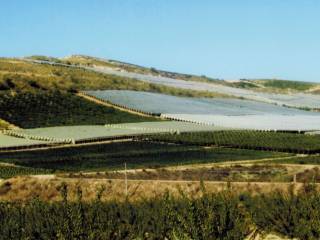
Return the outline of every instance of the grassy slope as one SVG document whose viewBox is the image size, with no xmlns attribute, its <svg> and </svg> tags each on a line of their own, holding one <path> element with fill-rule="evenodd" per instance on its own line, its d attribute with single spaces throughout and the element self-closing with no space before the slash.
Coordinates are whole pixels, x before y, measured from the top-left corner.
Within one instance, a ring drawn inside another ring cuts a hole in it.
<svg viewBox="0 0 320 240">
<path fill-rule="evenodd" d="M 229 82 L 219 79 L 209 78 L 205 76 L 200 76 L 188 74 L 184 74 L 159 70 L 154 68 L 149 68 L 132 64 L 111 60 L 106 60 L 88 56 L 78 55 L 74 55 L 64 58 L 60 59 L 51 57 L 41 56 L 33 56 L 29 57 L 30 59 L 54 62 L 59 63 L 69 64 L 83 66 L 102 66 L 106 67 L 119 68 L 131 72 L 146 74 L 158 75 L 180 79 L 203 82 L 212 82 L 232 87 L 256 90 L 259 91 L 264 91 L 280 93 L 286 93 L 290 91 L 295 91 L 310 92 L 318 95 L 320 84 L 306 82 L 285 80 L 271 79 L 241 79 L 245 81 L 235 82 Z"/>
<path fill-rule="evenodd" d="M 8 93 L 6 94 L 0 94 L 0 118 L 23 128 L 29 128 L 55 126 L 72 125 L 85 125 L 98 124 L 115 123 L 134 122 L 151 121 L 155 118 L 144 117 L 117 110 L 113 108 L 99 105 L 77 96 L 64 92 L 36 91 L 38 92 L 28 92 L 12 95 Z"/>
<path fill-rule="evenodd" d="M 201 76 L 165 71 L 156 69 L 152 67 L 150 68 L 132 64 L 113 60 L 106 60 L 88 56 L 78 55 L 74 55 L 66 58 L 60 59 L 63 63 L 68 64 L 72 64 L 86 66 L 101 66 L 115 68 L 120 68 L 126 71 L 144 74 L 149 74 L 158 76 L 159 75 L 166 77 L 168 77 L 193 81 L 210 82 L 214 82 L 220 84 L 227 85 L 228 83 L 222 80 L 217 79 L 209 78 L 205 76 Z M 40 60 L 42 58 L 37 58 Z M 50 57 L 48 60 L 50 61 Z"/>
<path fill-rule="evenodd" d="M 222 149 L 218 148 L 210 149 L 205 149 L 200 147 L 153 144 L 142 142 L 130 142 L 126 143 L 119 143 L 83 146 L 71 148 L 64 148 L 26 152 L 0 153 L 0 161 L 12 163 L 27 167 L 32 167 L 46 169 L 66 171 L 102 171 L 110 169 L 122 169 L 125 161 L 129 168 L 151 168 L 163 166 L 171 166 L 187 164 L 204 163 L 243 160 L 249 160 L 287 156 L 287 154 L 258 151 L 231 149 Z"/>
<path fill-rule="evenodd" d="M 259 80 L 254 80 L 252 81 L 262 85 L 267 88 L 276 90 L 281 91 L 286 91 L 290 90 L 297 91 L 302 91 L 302 92 L 310 90 L 317 86 L 319 86 L 319 84 L 307 82 L 295 81 L 286 80 L 268 79 L 263 79 Z"/>
<path fill-rule="evenodd" d="M 37 64 L 25 61 L 14 59 L 0 59 L 0 90 L 29 91 L 40 89 L 44 90 L 47 89 L 71 90 L 75 89 L 79 90 L 116 89 L 134 90 L 141 91 L 146 91 L 170 94 L 170 95 L 196 97 L 222 97 L 226 95 L 201 91 L 186 90 L 154 84 L 128 78 L 103 74 L 79 68 L 75 68 L 59 66 L 55 66 L 47 64 Z"/>
<path fill-rule="evenodd" d="M 262 89 L 261 85 L 266 89 L 271 92 L 287 92 L 288 90 L 301 91 L 307 91 L 311 90 L 315 87 L 320 85 L 320 84 L 297 81 L 284 80 L 270 79 L 266 79 L 252 80 L 236 82 L 229 82 L 219 79 L 215 79 L 204 76 L 199 76 L 188 74 L 184 74 L 172 72 L 164 71 L 153 68 L 149 68 L 131 64 L 121 62 L 112 60 L 105 60 L 87 56 L 75 55 L 66 58 L 56 60 L 67 64 L 71 64 L 89 66 L 103 66 L 116 68 L 120 68 L 127 71 L 145 74 L 159 75 L 163 76 L 168 77 L 193 81 L 206 82 L 213 82 L 219 84 L 226 85 L 232 87 L 248 89 L 257 90 Z M 46 58 L 50 61 L 54 61 L 56 59 Z"/>
</svg>

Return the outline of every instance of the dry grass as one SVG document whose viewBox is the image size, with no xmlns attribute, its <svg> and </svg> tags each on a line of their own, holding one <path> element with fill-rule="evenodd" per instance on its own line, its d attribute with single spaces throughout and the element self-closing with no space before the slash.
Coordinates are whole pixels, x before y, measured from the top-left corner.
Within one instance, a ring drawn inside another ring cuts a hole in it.
<svg viewBox="0 0 320 240">
<path fill-rule="evenodd" d="M 14 59 L 8 59 L 0 58 L 0 88 L 2 89 L 18 91 L 34 91 L 40 88 L 43 89 L 76 90 L 93 90 L 110 89 L 117 90 L 122 89 L 129 90 L 146 91 L 169 94 L 171 95 L 193 97 L 230 97 L 228 95 L 203 91 L 197 91 L 154 84 L 132 79 L 108 74 L 104 74 L 87 70 L 83 68 L 66 67 L 47 64 L 38 64 L 22 60 Z M 35 89 L 34 85 L 38 85 Z"/>
<path fill-rule="evenodd" d="M 273 164 L 249 163 L 234 162 L 231 164 L 218 163 L 204 164 L 200 164 L 172 167 L 166 167 L 154 169 L 133 169 L 127 170 L 127 178 L 133 180 L 158 180 L 181 181 L 198 181 L 201 179 L 205 181 L 256 182 L 292 182 L 295 174 L 297 177 L 297 182 L 313 182 L 311 177 L 313 173 L 318 173 L 318 166 L 310 165 Z M 80 178 L 103 179 L 124 179 L 125 174 L 124 170 L 116 170 L 118 171 L 95 172 L 85 172 L 65 174 L 59 174 L 58 177 L 69 178 Z M 315 178 L 316 182 L 320 182 L 319 178 Z M 309 178 L 305 178 L 307 174 Z"/>
<path fill-rule="evenodd" d="M 17 129 L 18 127 L 2 119 L 0 119 L 0 130 L 3 129 Z"/>
<path fill-rule="evenodd" d="M 67 184 L 69 191 L 69 200 L 76 200 L 76 193 L 78 185 L 82 188 L 84 201 L 90 201 L 95 199 L 98 189 L 103 186 L 106 189 L 103 195 L 102 200 L 106 201 L 111 200 L 115 200 L 122 201 L 126 199 L 125 192 L 125 184 L 124 180 L 92 179 L 83 179 L 79 178 L 69 179 L 61 178 L 51 175 L 47 176 L 40 176 L 18 177 L 8 180 L 2 182 L 0 186 L 0 201 L 26 201 L 35 197 L 39 198 L 46 201 L 57 201 L 61 200 L 59 188 L 63 182 Z M 130 200 L 134 201 L 156 197 L 161 195 L 168 191 L 175 196 L 179 196 L 181 192 L 189 196 L 197 197 L 201 196 L 203 192 L 199 181 L 177 181 L 155 180 L 128 180 L 128 196 Z M 231 183 L 223 182 L 203 182 L 207 192 L 215 192 L 229 189 L 232 191 L 239 193 L 247 192 L 252 194 L 267 193 L 277 190 L 282 191 L 287 191 L 291 183 L 260 183 L 254 182 L 250 183 L 242 182 L 235 182 Z M 297 183 L 294 188 L 298 191 L 304 185 L 301 183 Z"/>
</svg>

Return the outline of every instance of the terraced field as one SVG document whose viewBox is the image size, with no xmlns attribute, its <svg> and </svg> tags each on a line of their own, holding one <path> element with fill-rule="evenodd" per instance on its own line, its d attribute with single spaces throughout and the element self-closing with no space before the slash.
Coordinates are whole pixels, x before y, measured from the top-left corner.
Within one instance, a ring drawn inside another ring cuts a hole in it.
<svg viewBox="0 0 320 240">
<path fill-rule="evenodd" d="M 186 121 L 232 128 L 263 130 L 314 131 L 320 129 L 320 113 L 289 108 L 272 104 L 240 99 L 220 98 L 209 99 L 199 98 L 185 98 L 153 93 L 132 91 L 119 91 L 107 90 L 105 91 L 87 91 L 86 93 L 97 98 L 128 109 L 144 112 L 144 113 L 160 115 L 168 119 Z"/>
<path fill-rule="evenodd" d="M 139 136 L 147 136 L 153 134 L 165 133 L 176 134 L 182 132 L 216 131 L 226 130 L 225 128 L 205 125 L 199 125 L 191 123 L 168 121 L 162 121 L 160 122 L 145 122 L 137 123 L 117 124 L 95 125 L 73 126 L 50 127 L 46 128 L 20 129 L 3 131 L 0 135 L 0 149 L 16 148 L 53 145 L 62 144 L 72 144 L 122 139 L 132 139 Z"/>
</svg>

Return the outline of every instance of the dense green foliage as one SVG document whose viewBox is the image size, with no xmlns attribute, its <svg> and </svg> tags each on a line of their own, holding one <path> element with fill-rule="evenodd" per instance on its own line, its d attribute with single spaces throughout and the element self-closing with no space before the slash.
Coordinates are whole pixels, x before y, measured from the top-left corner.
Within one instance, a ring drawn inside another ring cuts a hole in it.
<svg viewBox="0 0 320 240">
<path fill-rule="evenodd" d="M 53 57 L 46 56 L 40 55 L 34 55 L 27 58 L 29 59 L 42 61 L 46 61 L 56 63 L 64 63 L 64 60 L 62 59 L 57 58 Z"/>
<path fill-rule="evenodd" d="M 77 171 L 94 170 L 101 171 L 111 169 L 122 169 L 125 161 L 129 168 L 152 168 L 156 167 L 200 163 L 216 162 L 255 159 L 269 158 L 288 155 L 284 154 L 277 154 L 269 152 L 236 149 L 214 148 L 210 148 L 206 149 L 201 147 L 191 146 L 183 146 L 141 142 L 119 142 L 119 143 L 92 145 L 32 151 L 24 152 L 0 153 L 0 161 L 14 163 L 22 166 L 57 170 L 64 171 Z"/>
<path fill-rule="evenodd" d="M 114 123 L 122 123 L 133 122 L 152 121 L 154 118 L 143 117 L 117 110 L 113 108 L 99 105 L 77 96 L 70 93 L 55 91 L 37 91 L 35 92 L 28 92 L 11 95 L 10 93 L 0 94 L 0 118 L 21 127 L 28 128 L 73 125 L 84 125 Z"/>
<path fill-rule="evenodd" d="M 253 82 L 247 81 L 237 81 L 239 82 L 234 82 L 230 83 L 231 86 L 239 88 L 250 89 L 258 88 L 260 87 Z"/>
<path fill-rule="evenodd" d="M 46 174 L 51 173 L 52 171 L 44 169 L 36 168 L 32 168 L 24 167 L 0 165 L 0 178 L 4 178 L 5 179 L 10 178 L 16 176 L 27 175 Z"/>
<path fill-rule="evenodd" d="M 174 199 L 168 196 L 137 203 L 125 202 L 126 203 L 112 202 L 104 203 L 97 200 L 91 203 L 82 203 L 81 198 L 81 189 L 78 190 L 79 201 L 73 203 L 66 201 L 66 187 L 62 185 L 61 190 L 65 196 L 63 202 L 53 203 L 47 203 L 36 200 L 30 202 L 25 205 L 0 203 L 0 239 L 104 239 L 215 239 L 236 240 L 245 238 L 250 232 L 249 220 L 244 209 L 239 208 L 239 201 L 237 197 L 230 194 L 218 194 L 197 199 Z"/>
<path fill-rule="evenodd" d="M 136 202 L 127 201 L 123 202 L 104 202 L 100 200 L 103 195 L 104 188 L 98 190 L 96 200 L 88 203 L 82 202 L 82 190 L 78 187 L 78 201 L 69 203 L 67 185 L 62 183 L 60 190 L 63 200 L 59 202 L 49 203 L 35 199 L 24 204 L 18 203 L 0 203 L 0 239 L 116 239 L 190 239 L 201 240 L 208 239 L 237 240 L 244 239 L 254 232 L 274 233 L 287 237 L 308 240 L 315 240 L 320 238 L 320 194 L 313 190 L 313 186 L 306 186 L 303 191 L 295 195 L 290 191 L 286 193 L 277 192 L 266 195 L 260 195 L 252 196 L 247 194 L 237 195 L 232 193 L 231 189 L 218 193 L 213 194 L 207 193 L 204 187 L 202 187 L 203 197 L 195 198 L 190 198 L 181 193 L 181 197 L 173 197 L 168 194 L 152 199 Z"/>
<path fill-rule="evenodd" d="M 271 79 L 269 80 L 257 80 L 257 82 L 261 83 L 266 87 L 280 89 L 290 89 L 300 91 L 304 91 L 308 90 L 317 85 L 316 83 L 312 83 L 297 81 L 281 80 Z"/>
<path fill-rule="evenodd" d="M 160 135 L 148 138 L 148 140 L 169 142 L 185 144 L 204 145 L 210 145 L 225 146 L 235 148 L 276 151 L 298 153 L 320 153 L 320 135 L 308 135 L 291 133 L 271 132 L 246 131 L 242 130 L 235 130 L 233 131 L 198 132 L 194 133 L 184 133 L 177 135 Z"/>
<path fill-rule="evenodd" d="M 270 195 L 263 195 L 249 198 L 246 204 L 251 214 L 252 219 L 258 229 L 267 232 L 275 232 L 287 237 L 308 240 L 313 240 L 320 239 L 320 193 L 311 185 L 307 185 L 298 195 L 294 194 L 293 186 L 289 189 L 289 193 L 285 194 L 281 192 L 276 192 Z"/>
</svg>

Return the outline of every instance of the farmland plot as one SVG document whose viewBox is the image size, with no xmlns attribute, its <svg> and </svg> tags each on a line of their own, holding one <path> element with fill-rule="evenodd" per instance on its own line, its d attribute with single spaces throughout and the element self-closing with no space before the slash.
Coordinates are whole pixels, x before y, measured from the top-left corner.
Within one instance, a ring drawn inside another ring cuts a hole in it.
<svg viewBox="0 0 320 240">
<path fill-rule="evenodd" d="M 33 140 L 26 138 L 21 138 L 10 136 L 5 135 L 1 133 L 0 134 L 0 149 L 15 148 L 15 147 L 18 148 L 26 146 L 36 146 L 53 144 L 56 142 L 50 142 L 37 140 Z"/>
<path fill-rule="evenodd" d="M 281 105 L 285 105 L 293 107 L 297 107 L 320 108 L 320 95 L 315 95 L 302 93 L 284 94 L 263 93 L 250 90 L 246 89 L 241 89 L 222 85 L 213 83 L 197 82 L 183 80 L 179 79 L 175 79 L 166 77 L 143 74 L 121 71 L 106 67 L 96 67 L 90 69 L 107 74 L 111 74 L 125 77 L 137 79 L 151 83 L 159 84 L 177 88 L 201 91 L 206 91 L 220 93 L 238 97 L 242 97 L 248 99 Z"/>
<path fill-rule="evenodd" d="M 298 115 L 265 115 L 249 115 L 233 116 L 211 115 L 180 114 L 165 114 L 164 116 L 173 120 L 181 120 L 193 122 L 210 124 L 219 126 L 223 126 L 227 128 L 235 128 L 255 130 L 276 131 L 312 131 L 320 129 L 320 116 Z"/>
<path fill-rule="evenodd" d="M 158 114 L 173 120 L 177 120 L 208 124 L 230 128 L 235 128 L 261 130 L 295 130 L 308 131 L 320 129 L 320 113 L 289 108 L 266 103 L 247 100 L 220 98 L 209 99 L 199 98 L 186 98 L 146 92 L 108 90 L 106 91 L 88 91 L 87 94 L 123 107 L 151 114 Z"/>
<path fill-rule="evenodd" d="M 58 127 L 40 128 L 21 130 L 15 130 L 11 132 L 27 134 L 25 135 L 29 136 L 33 136 L 46 137 L 56 139 L 67 139 L 71 138 L 76 140 L 81 140 L 97 138 L 109 137 L 138 135 L 158 133 L 162 132 L 167 133 L 178 131 L 182 132 L 193 131 L 205 131 L 222 130 L 225 128 L 221 128 L 212 126 L 198 125 L 190 123 L 176 122 L 147 122 L 143 123 L 117 124 L 108 124 L 104 126 L 103 125 L 75 126 Z"/>
<path fill-rule="evenodd" d="M 169 121 L 163 122 L 145 122 L 139 123 L 117 124 L 72 126 L 26 129 L 8 130 L 0 135 L 0 148 L 46 144 L 56 143 L 65 144 L 77 143 L 81 142 L 103 140 L 112 140 L 118 138 L 128 138 L 141 135 L 161 133 L 169 133 L 201 131 L 215 131 L 226 130 L 226 128 L 204 125 L 199 125 L 191 123 Z"/>
<path fill-rule="evenodd" d="M 145 92 L 122 90 L 106 90 L 104 91 L 87 91 L 86 93 L 97 98 L 130 108 L 143 111 L 144 112 L 168 114 L 203 114 L 226 115 L 246 115 L 269 114 L 294 115 L 311 115 L 320 116 L 319 114 L 313 112 L 305 111 L 278 106 L 270 104 L 247 100 L 222 98 L 207 99 L 205 98 L 194 98 L 178 97 L 162 94 Z"/>
</svg>

